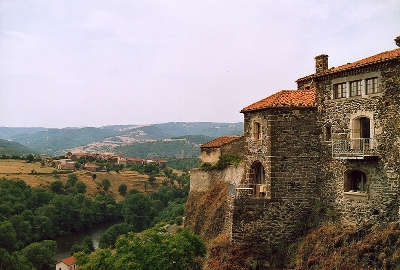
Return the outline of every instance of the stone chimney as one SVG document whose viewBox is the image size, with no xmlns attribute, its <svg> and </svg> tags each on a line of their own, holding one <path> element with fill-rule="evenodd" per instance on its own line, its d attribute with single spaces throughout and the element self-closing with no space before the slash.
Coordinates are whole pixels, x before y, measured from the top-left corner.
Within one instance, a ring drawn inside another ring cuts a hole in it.
<svg viewBox="0 0 400 270">
<path fill-rule="evenodd" d="M 315 57 L 316 63 L 316 74 L 321 73 L 328 69 L 328 55 L 322 54 Z"/>
<path fill-rule="evenodd" d="M 394 39 L 394 40 L 397 46 L 400 47 L 400 36 L 399 36 Z"/>
</svg>

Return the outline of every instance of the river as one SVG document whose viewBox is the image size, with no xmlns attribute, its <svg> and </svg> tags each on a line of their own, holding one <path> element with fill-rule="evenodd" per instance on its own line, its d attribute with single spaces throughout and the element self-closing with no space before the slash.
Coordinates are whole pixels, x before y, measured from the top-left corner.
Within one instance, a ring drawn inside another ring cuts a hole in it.
<svg viewBox="0 0 400 270">
<path fill-rule="evenodd" d="M 57 261 L 71 256 L 70 251 L 71 247 L 75 244 L 80 244 L 84 237 L 88 236 L 92 239 L 93 243 L 95 249 L 97 249 L 99 245 L 99 241 L 103 233 L 111 226 L 117 223 L 113 222 L 105 223 L 97 225 L 92 228 L 88 230 L 77 233 L 69 234 L 64 236 L 56 237 L 55 240 L 57 243 L 57 249 L 56 254 L 53 258 Z"/>
</svg>

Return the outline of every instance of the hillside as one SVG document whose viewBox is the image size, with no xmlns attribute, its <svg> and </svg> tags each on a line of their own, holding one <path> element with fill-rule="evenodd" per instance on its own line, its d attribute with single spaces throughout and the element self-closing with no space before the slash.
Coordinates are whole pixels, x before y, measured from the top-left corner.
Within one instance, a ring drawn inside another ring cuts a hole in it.
<svg viewBox="0 0 400 270">
<path fill-rule="evenodd" d="M 96 172 L 96 180 L 94 181 L 92 177 L 93 173 L 85 170 L 74 171 L 79 180 L 83 182 L 87 187 L 87 195 L 93 195 L 98 192 L 99 186 L 103 179 L 108 178 L 111 184 L 109 192 L 118 200 L 122 200 L 124 198 L 119 194 L 118 189 L 119 185 L 126 184 L 129 190 L 134 189 L 148 192 L 156 190 L 160 187 L 162 180 L 166 177 L 157 175 L 155 184 L 150 184 L 148 181 L 148 176 L 134 171 L 124 170 L 119 173 L 113 171 L 109 172 Z M 22 179 L 28 184 L 33 187 L 42 186 L 48 186 L 53 182 L 60 179 L 64 184 L 67 182 L 68 174 L 54 174 L 55 168 L 46 166 L 41 166 L 40 162 L 31 163 L 21 160 L 5 159 L 7 160 L 0 160 L 0 178 L 5 178 L 11 180 Z M 36 174 L 31 174 L 33 170 Z"/>
<path fill-rule="evenodd" d="M 7 156 L 15 155 L 22 155 L 32 153 L 34 153 L 35 152 L 31 149 L 21 144 L 14 142 L 1 139 L 0 140 L 0 155 L 9 155 Z"/>
<path fill-rule="evenodd" d="M 115 148 L 139 142 L 150 142 L 163 139 L 197 135 L 208 136 L 203 138 L 198 137 L 186 138 L 189 142 L 197 144 L 208 140 L 207 137 L 216 137 L 224 135 L 243 134 L 243 123 L 229 123 L 195 122 L 191 123 L 183 122 L 171 122 L 169 123 L 157 124 L 141 126 L 135 125 L 118 125 L 106 126 L 98 128 L 95 127 L 51 129 L 38 128 L 14 128 L 0 127 L 0 136 L 20 143 L 38 152 L 53 155 L 68 151 L 83 152 L 87 151 L 98 152 L 114 152 Z M 183 151 L 194 152 L 186 146 L 183 146 Z M 174 152 L 171 156 L 177 156 Z"/>
</svg>

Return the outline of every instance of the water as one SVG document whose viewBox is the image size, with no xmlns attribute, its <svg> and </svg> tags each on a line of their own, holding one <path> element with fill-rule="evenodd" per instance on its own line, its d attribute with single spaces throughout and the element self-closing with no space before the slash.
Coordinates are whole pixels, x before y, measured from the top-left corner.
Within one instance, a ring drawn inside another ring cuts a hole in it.
<svg viewBox="0 0 400 270">
<path fill-rule="evenodd" d="M 57 242 L 57 249 L 56 254 L 53 258 L 57 261 L 71 256 L 70 251 L 71 247 L 75 244 L 80 244 L 83 240 L 84 237 L 88 236 L 92 239 L 93 243 L 95 249 L 97 249 L 99 245 L 99 241 L 103 233 L 111 226 L 116 222 L 112 222 L 110 223 L 105 223 L 97 225 L 92 228 L 88 230 L 63 236 L 58 237 L 54 240 Z"/>
</svg>

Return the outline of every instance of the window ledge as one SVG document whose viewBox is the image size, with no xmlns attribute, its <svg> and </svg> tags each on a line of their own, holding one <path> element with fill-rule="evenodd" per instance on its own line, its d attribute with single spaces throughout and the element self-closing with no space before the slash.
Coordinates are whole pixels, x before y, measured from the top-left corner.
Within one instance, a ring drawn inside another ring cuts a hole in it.
<svg viewBox="0 0 400 270">
<path fill-rule="evenodd" d="M 368 193 L 364 192 L 344 192 L 344 197 L 349 199 L 362 200 L 367 200 L 368 198 Z"/>
</svg>

